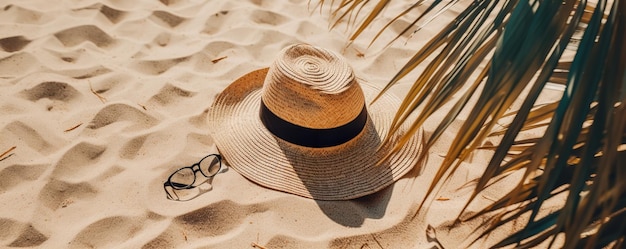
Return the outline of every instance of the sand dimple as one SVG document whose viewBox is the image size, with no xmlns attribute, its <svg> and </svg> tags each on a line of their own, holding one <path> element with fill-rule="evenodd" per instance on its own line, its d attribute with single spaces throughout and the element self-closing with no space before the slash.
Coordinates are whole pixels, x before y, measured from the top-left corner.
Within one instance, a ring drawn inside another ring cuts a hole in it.
<svg viewBox="0 0 626 249">
<path fill-rule="evenodd" d="M 109 5 L 103 4 L 101 8 L 100 9 L 100 13 L 102 13 L 107 19 L 113 23 L 117 23 L 121 21 L 124 17 L 126 13 L 126 12 L 107 6 Z"/>
<path fill-rule="evenodd" d="M 142 147 L 146 140 L 147 136 L 140 136 L 138 137 L 133 139 L 127 142 L 122 149 L 120 155 L 121 158 L 128 159 L 133 159 L 137 156 L 138 152 Z"/>
<path fill-rule="evenodd" d="M 211 238 L 222 236 L 226 236 L 243 225 L 249 224 L 247 218 L 251 215 L 261 213 L 268 211 L 268 206 L 263 204 L 241 205 L 228 200 L 218 201 L 220 202 L 211 203 L 204 207 L 184 213 L 175 217 L 169 227 L 157 237 L 146 243 L 142 248 L 179 248 L 195 241 L 202 240 L 211 241 Z M 249 241 L 243 244 L 250 245 Z M 233 246 L 225 246 L 231 248 Z"/>
<path fill-rule="evenodd" d="M 135 85 L 133 84 L 126 84 L 126 82 L 133 82 L 133 78 L 128 76 L 128 75 L 116 73 L 107 73 L 96 78 L 89 79 L 88 82 L 89 87 L 99 94 L 106 97 L 112 96 L 116 94 L 121 94 L 127 91 Z"/>
<path fill-rule="evenodd" d="M 78 97 L 80 94 L 76 89 L 67 83 L 63 82 L 43 82 L 39 84 L 32 88 L 26 90 L 21 93 L 29 100 L 34 101 L 44 98 L 55 100 L 66 101 L 70 101 Z"/>
<path fill-rule="evenodd" d="M 160 60 L 156 60 L 140 61 L 133 63 L 132 68 L 138 72 L 150 75 L 158 75 L 163 73 L 167 71 L 171 68 L 180 64 L 188 60 L 190 57 L 184 57 L 180 58 L 168 59 Z"/>
<path fill-rule="evenodd" d="M 8 191 L 15 188 L 19 188 L 20 185 L 28 183 L 36 180 L 44 173 L 48 166 L 49 165 L 40 164 L 38 165 L 12 165 L 0 170 L 0 179 L 2 179 L 0 182 L 0 193 Z"/>
<path fill-rule="evenodd" d="M 58 179 L 63 179 L 72 180 L 79 179 L 83 180 L 87 176 L 92 176 L 93 174 L 98 172 L 98 169 L 103 167 L 99 162 L 107 148 L 106 146 L 93 144 L 86 142 L 81 142 L 69 149 L 63 156 L 55 166 L 53 173 L 53 176 Z"/>
<path fill-rule="evenodd" d="M 170 227 L 166 233 L 161 235 L 160 239 L 166 238 L 178 233 L 183 232 L 185 241 L 190 241 L 226 234 L 239 227 L 245 224 L 246 220 L 250 215 L 267 211 L 268 207 L 262 204 L 242 205 L 231 201 L 225 200 L 207 205 L 207 206 L 175 217 Z"/>
<path fill-rule="evenodd" d="M 162 146 L 165 144 L 171 143 L 177 140 L 185 139 L 184 138 L 175 136 L 173 131 L 167 131 L 170 129 L 165 129 L 165 130 L 144 135 L 137 136 L 128 140 L 122 147 L 120 151 L 120 158 L 138 161 L 145 159 L 149 159 L 153 160 L 163 154 Z"/>
<path fill-rule="evenodd" d="M 15 240 L 8 244 L 9 247 L 33 247 L 38 246 L 45 242 L 49 238 L 34 228 L 32 224 L 27 224 L 22 230 L 19 235 Z"/>
<path fill-rule="evenodd" d="M 65 71 L 64 74 L 74 78 L 77 79 L 87 79 L 112 72 L 112 70 L 106 67 L 102 66 L 93 66 L 95 67 L 81 68 L 82 69 L 69 70 Z"/>
<path fill-rule="evenodd" d="M 183 2 L 180 0 L 159 0 L 161 3 L 167 6 L 175 5 L 180 2 Z"/>
<path fill-rule="evenodd" d="M 15 5 L 6 5 L 3 10 L 4 10 L 3 16 L 9 21 L 14 23 L 25 24 L 42 24 L 49 21 L 53 18 L 39 11 L 29 9 L 25 8 Z"/>
<path fill-rule="evenodd" d="M 88 183 L 84 182 L 76 183 L 70 183 L 59 180 L 50 180 L 44 187 L 39 194 L 39 199 L 44 206 L 52 210 L 56 210 L 60 208 L 65 208 L 80 200 L 89 200 L 95 198 L 98 192 L 95 188 Z"/>
<path fill-rule="evenodd" d="M 215 34 L 222 30 L 226 26 L 223 24 L 227 21 L 225 20 L 231 20 L 226 18 L 228 18 L 229 11 L 221 11 L 223 12 L 218 12 L 208 17 L 205 23 L 204 29 L 202 31 L 203 33 L 210 34 Z"/>
<path fill-rule="evenodd" d="M 68 47 L 72 47 L 80 44 L 84 42 L 88 41 L 94 44 L 99 47 L 106 47 L 115 43 L 115 40 L 99 27 L 94 25 L 82 25 L 75 27 L 71 28 L 55 33 L 54 35 L 64 46 Z"/>
<path fill-rule="evenodd" d="M 166 249 L 172 248 L 176 248 L 175 243 L 171 240 L 173 240 L 173 238 L 164 236 L 163 234 L 162 236 L 156 238 L 152 240 L 148 243 L 143 246 L 142 245 L 142 249 L 147 249 L 162 248 Z"/>
<path fill-rule="evenodd" d="M 251 15 L 251 19 L 255 22 L 262 24 L 266 24 L 274 26 L 278 26 L 288 22 L 289 18 L 279 13 L 263 10 L 254 10 Z"/>
<path fill-rule="evenodd" d="M 19 77 L 27 74 L 37 69 L 41 64 L 36 57 L 29 53 L 19 51 L 7 57 L 0 58 L 0 75 L 5 78 L 8 77 Z"/>
<path fill-rule="evenodd" d="M 15 143 L 21 145 L 25 145 L 32 149 L 33 151 L 44 154 L 49 154 L 55 150 L 54 146 L 47 139 L 47 135 L 41 133 L 22 121 L 14 121 L 7 125 L 0 131 L 0 135 L 5 139 L 11 140 Z"/>
<path fill-rule="evenodd" d="M 79 232 L 71 242 L 69 248 L 113 248 L 134 237 L 141 229 L 143 221 L 139 218 L 135 217 L 114 216 L 112 217 L 108 217 L 94 222 Z"/>
<path fill-rule="evenodd" d="M 151 19 L 160 24 L 161 23 L 165 24 L 168 27 L 172 27 L 172 28 L 176 27 L 182 23 L 186 19 L 183 17 L 181 17 L 171 13 L 164 11 L 156 11 L 152 13 L 153 18 Z"/>
<path fill-rule="evenodd" d="M 196 93 L 192 92 L 170 84 L 166 84 L 157 94 L 151 97 L 149 101 L 164 106 L 170 105 L 187 98 L 193 97 Z"/>
<path fill-rule="evenodd" d="M 271 238 L 271 239 L 263 246 L 267 248 L 278 249 L 285 248 L 283 249 L 294 248 L 323 248 L 323 246 L 313 242 L 304 241 L 300 238 L 296 238 L 284 235 L 278 235 Z M 356 247 L 359 248 L 361 247 Z M 363 247 L 366 248 L 368 247 Z"/>
<path fill-rule="evenodd" d="M 250 213 L 265 212 L 267 208 L 260 205 L 245 206 L 229 201 L 222 201 L 220 202 L 211 204 L 205 207 L 176 217 L 173 222 L 188 234 L 188 236 L 192 236 L 198 238 L 209 236 L 214 236 L 226 233 L 230 230 L 241 225 Z"/>
<path fill-rule="evenodd" d="M 2 244 L 6 244 L 5 242 L 13 240 L 19 233 L 20 228 L 24 225 L 17 221 L 13 219 L 7 218 L 0 218 L 0 242 L 2 242 Z"/>
<path fill-rule="evenodd" d="M 9 37 L 0 39 L 0 48 L 5 51 L 8 52 L 15 52 L 21 50 L 27 45 L 31 42 L 31 41 L 27 39 L 23 36 L 15 36 L 13 37 Z"/>
<path fill-rule="evenodd" d="M 428 241 L 420 241 L 421 236 L 425 230 L 426 225 L 424 220 L 416 224 L 415 220 L 419 220 L 421 217 L 413 217 L 410 213 L 401 220 L 395 223 L 391 226 L 375 233 L 365 234 L 360 234 L 349 236 L 334 238 L 329 244 L 328 248 L 412 248 L 440 248 L 432 244 L 424 243 Z M 420 243 L 423 247 L 419 247 Z"/>
<path fill-rule="evenodd" d="M 144 113 L 135 107 L 127 104 L 121 103 L 115 103 L 105 107 L 100 110 L 92 120 L 88 127 L 90 129 L 96 130 L 106 126 L 124 121 L 130 122 L 132 124 L 127 128 L 132 130 L 137 129 L 144 129 L 152 126 L 156 124 L 157 120 L 153 117 L 149 115 Z"/>
</svg>

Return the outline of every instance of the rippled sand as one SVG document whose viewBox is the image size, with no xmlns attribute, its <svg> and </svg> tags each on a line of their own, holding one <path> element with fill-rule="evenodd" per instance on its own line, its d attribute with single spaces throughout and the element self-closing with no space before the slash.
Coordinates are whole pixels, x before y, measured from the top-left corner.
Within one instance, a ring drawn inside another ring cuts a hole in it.
<svg viewBox="0 0 626 249">
<path fill-rule="evenodd" d="M 450 186 L 439 193 L 440 199 L 433 201 L 429 212 L 413 216 L 447 147 L 439 144 L 430 153 L 430 159 L 394 185 L 376 194 L 350 201 L 316 201 L 266 189 L 250 182 L 232 170 L 226 169 L 189 196 L 199 196 L 183 203 L 167 200 L 162 187 L 168 175 L 181 166 L 191 165 L 207 154 L 217 152 L 208 133 L 205 115 L 215 96 L 233 80 L 249 71 L 268 66 L 280 49 L 291 43 L 309 43 L 341 53 L 355 69 L 359 78 L 381 86 L 411 57 L 415 47 L 426 42 L 436 29 L 423 31 L 424 37 L 403 38 L 410 45 L 395 44 L 383 53 L 376 49 L 366 49 L 368 39 L 359 40 L 348 48 L 345 27 L 329 30 L 328 14 L 307 6 L 307 0 L 276 1 L 122 0 L 56 1 L 40 0 L 0 4 L 0 153 L 8 151 L 0 160 L 0 247 L 81 248 L 251 248 L 256 245 L 268 248 L 432 248 L 437 245 L 426 233 L 428 225 L 435 226 L 439 241 L 452 248 L 460 244 L 472 225 L 450 231 L 446 227 L 455 218 L 471 190 L 463 185 L 474 178 L 487 157 L 478 152 L 473 161 L 464 163 Z M 403 94 L 412 82 L 407 79 L 391 90 L 397 94 Z M 435 129 L 433 123 L 425 126 L 427 135 Z M 402 9 L 407 4 L 400 2 L 390 10 Z M 455 134 L 449 133 L 442 140 L 449 141 Z M 392 25 L 392 33 L 401 29 Z M 490 203 L 488 197 L 478 201 Z"/>
</svg>

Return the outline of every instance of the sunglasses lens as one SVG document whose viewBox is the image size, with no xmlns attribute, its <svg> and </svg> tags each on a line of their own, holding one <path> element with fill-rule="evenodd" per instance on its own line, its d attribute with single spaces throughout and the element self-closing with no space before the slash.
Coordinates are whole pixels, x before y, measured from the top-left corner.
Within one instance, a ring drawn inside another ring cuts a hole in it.
<svg viewBox="0 0 626 249">
<path fill-rule="evenodd" d="M 202 173 L 206 176 L 208 177 L 216 175 L 219 172 L 221 163 L 220 162 L 219 158 L 216 156 L 209 156 L 201 161 L 199 165 Z"/>
<path fill-rule="evenodd" d="M 193 185 L 193 184 L 195 180 L 195 175 L 192 169 L 190 168 L 182 168 L 171 175 L 170 180 L 171 186 L 175 189 L 185 189 Z"/>
</svg>

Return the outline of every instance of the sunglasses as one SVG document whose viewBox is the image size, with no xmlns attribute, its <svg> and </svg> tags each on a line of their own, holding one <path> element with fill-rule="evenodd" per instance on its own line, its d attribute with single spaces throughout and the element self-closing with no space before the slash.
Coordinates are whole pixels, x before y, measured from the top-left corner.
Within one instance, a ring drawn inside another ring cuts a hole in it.
<svg viewBox="0 0 626 249">
<path fill-rule="evenodd" d="M 220 172 L 222 165 L 222 157 L 218 154 L 210 154 L 201 159 L 199 162 L 189 166 L 183 167 L 177 170 L 169 176 L 167 181 L 163 185 L 165 191 L 168 199 L 180 201 L 180 199 L 174 190 L 179 190 L 192 189 L 196 187 L 195 183 L 197 178 L 195 173 L 199 172 L 206 178 L 205 181 L 210 179 Z M 175 198 L 171 194 L 167 187 L 171 187 Z"/>
</svg>

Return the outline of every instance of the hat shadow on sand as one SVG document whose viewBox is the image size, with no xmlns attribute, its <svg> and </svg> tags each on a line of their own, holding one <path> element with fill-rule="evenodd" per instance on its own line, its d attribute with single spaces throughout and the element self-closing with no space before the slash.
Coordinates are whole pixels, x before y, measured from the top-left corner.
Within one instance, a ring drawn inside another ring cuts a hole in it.
<svg viewBox="0 0 626 249">
<path fill-rule="evenodd" d="M 377 166 L 382 168 L 381 178 L 377 179 L 382 182 L 389 182 L 390 184 L 374 192 L 361 197 L 348 200 L 319 200 L 325 198 L 315 195 L 315 191 L 311 191 L 311 196 L 324 214 L 335 222 L 344 226 L 351 227 L 359 227 L 364 223 L 365 219 L 382 219 L 385 213 L 392 194 L 393 188 L 389 187 L 394 184 L 393 178 L 391 172 L 391 167 L 388 162 L 384 162 Z M 306 166 L 301 159 L 296 156 L 289 153 L 285 153 L 286 158 L 289 162 L 296 174 L 307 171 Z M 377 137 L 370 146 L 365 147 L 358 152 L 364 155 L 373 154 L 380 154 L 377 150 L 382 141 Z M 307 181 L 311 177 L 300 177 L 306 189 L 320 185 L 318 184 Z M 287 150 L 285 141 L 278 141 L 279 148 L 284 151 Z M 365 129 L 377 129 L 372 122 L 367 122 Z M 352 179 L 344 179 L 349 182 Z"/>
<path fill-rule="evenodd" d="M 350 200 L 338 201 L 328 201 L 316 200 L 317 204 L 324 213 L 331 219 L 339 224 L 349 227 L 359 227 L 364 223 L 365 219 L 383 219 L 394 190 L 394 185 L 398 183 L 395 180 L 393 183 L 374 193 Z M 407 173 L 399 179 L 408 178 L 415 179 L 422 174 L 424 168 L 428 163 L 428 157 L 424 157 Z M 412 210 L 406 209 L 407 215 L 411 215 Z"/>
<path fill-rule="evenodd" d="M 337 201 L 331 201 L 315 200 L 317 204 L 325 215 L 337 223 L 349 227 L 361 227 L 366 219 L 379 219 L 383 218 L 390 200 L 393 189 L 389 186 L 375 193 L 351 200 Z"/>
</svg>

